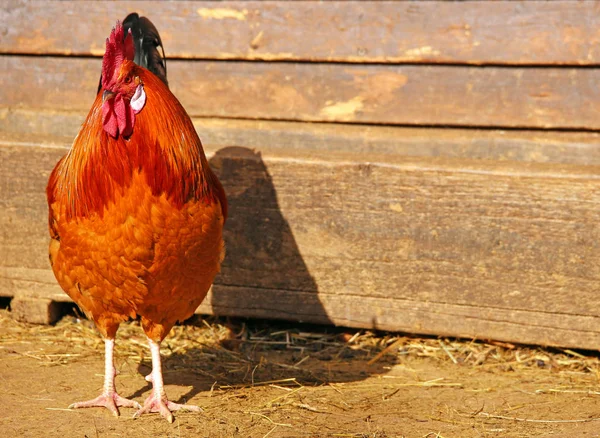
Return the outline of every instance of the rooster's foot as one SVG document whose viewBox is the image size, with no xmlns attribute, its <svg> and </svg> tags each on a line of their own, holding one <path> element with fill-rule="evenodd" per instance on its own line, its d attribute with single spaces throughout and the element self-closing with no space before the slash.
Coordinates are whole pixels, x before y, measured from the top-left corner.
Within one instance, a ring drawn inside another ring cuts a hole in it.
<svg viewBox="0 0 600 438">
<path fill-rule="evenodd" d="M 115 392 L 106 394 L 102 394 L 96 398 L 91 400 L 71 404 L 68 408 L 73 409 L 93 407 L 104 407 L 108 409 L 112 412 L 114 416 L 119 416 L 119 412 L 118 407 L 129 407 L 139 409 L 143 408 L 138 402 L 122 397 Z"/>
<path fill-rule="evenodd" d="M 186 410 L 194 412 L 202 412 L 201 408 L 197 406 L 180 404 L 169 401 L 165 395 L 161 396 L 153 392 L 146 400 L 143 407 L 142 407 L 134 414 L 134 418 L 138 417 L 145 413 L 159 413 L 171 423 L 175 420 L 171 412 L 179 410 Z"/>
</svg>

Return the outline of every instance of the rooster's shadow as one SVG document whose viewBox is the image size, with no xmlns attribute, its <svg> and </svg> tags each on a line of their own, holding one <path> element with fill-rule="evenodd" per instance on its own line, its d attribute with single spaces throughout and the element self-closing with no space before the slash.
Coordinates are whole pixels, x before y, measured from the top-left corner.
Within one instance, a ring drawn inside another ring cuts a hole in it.
<svg viewBox="0 0 600 438">
<path fill-rule="evenodd" d="M 238 334 L 216 346 L 207 345 L 200 348 L 187 349 L 184 353 L 175 353 L 165 358 L 163 363 L 165 385 L 192 386 L 177 402 L 184 403 L 200 393 L 213 394 L 215 388 L 237 388 L 259 382 L 297 380 L 292 384 L 314 385 L 362 380 L 370 375 L 386 373 L 390 359 L 385 358 L 369 365 L 369 359 L 378 352 L 352 348 L 344 341 L 345 331 L 331 327 L 332 323 L 319 299 L 318 288 L 303 259 L 289 224 L 281 212 L 276 190 L 268 170 L 259 153 L 244 147 L 226 147 L 216 152 L 210 160 L 210 164 L 222 183 L 228 198 L 229 212 L 224 233 L 227 254 L 209 300 L 213 313 L 220 316 L 237 316 L 242 306 L 244 315 L 255 319 L 249 323 L 256 334 L 257 325 L 263 324 L 264 332 L 272 335 L 276 327 L 283 337 L 278 347 L 272 343 L 261 344 Z M 272 320 L 274 316 L 284 317 L 290 315 L 306 315 L 305 322 L 321 324 L 316 332 L 324 334 L 322 338 L 302 340 L 302 332 L 311 330 L 296 323 L 271 321 L 261 323 L 260 320 Z M 150 362 L 145 360 L 137 367 L 141 375 L 150 373 Z M 290 346 L 286 341 L 290 335 L 300 338 L 300 344 Z M 230 333 L 238 332 L 245 324 L 238 319 Z M 138 397 L 151 389 L 148 384 L 131 396 Z"/>
</svg>

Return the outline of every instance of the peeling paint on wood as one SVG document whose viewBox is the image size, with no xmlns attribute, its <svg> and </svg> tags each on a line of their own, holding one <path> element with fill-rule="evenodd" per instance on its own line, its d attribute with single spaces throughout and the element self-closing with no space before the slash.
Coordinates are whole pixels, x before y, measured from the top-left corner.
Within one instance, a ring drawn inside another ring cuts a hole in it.
<svg viewBox="0 0 600 438">
<path fill-rule="evenodd" d="M 364 104 L 363 104 L 365 97 L 361 96 L 356 96 L 350 100 L 343 102 L 336 102 L 334 103 L 330 101 L 325 102 L 325 106 L 321 109 L 320 114 L 327 120 L 333 119 L 334 120 L 344 120 L 353 119 L 355 114 L 363 108 Z"/>
<path fill-rule="evenodd" d="M 422 46 L 424 47 L 415 48 L 405 51 L 405 55 L 411 58 L 425 58 L 433 56 L 437 56 L 442 53 L 438 50 L 434 49 L 430 46 Z"/>
<path fill-rule="evenodd" d="M 248 13 L 247 9 L 242 10 L 229 8 L 201 8 L 197 10 L 198 15 L 205 19 L 213 19 L 218 20 L 229 19 L 233 19 L 242 21 L 246 20 Z"/>
</svg>

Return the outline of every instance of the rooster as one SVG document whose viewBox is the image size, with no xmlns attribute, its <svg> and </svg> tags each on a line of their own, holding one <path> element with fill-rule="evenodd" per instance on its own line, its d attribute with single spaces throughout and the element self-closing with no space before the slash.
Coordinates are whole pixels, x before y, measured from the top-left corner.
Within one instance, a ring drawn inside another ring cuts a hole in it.
<svg viewBox="0 0 600 438">
<path fill-rule="evenodd" d="M 95 324 L 105 341 L 105 370 L 103 392 L 95 399 L 72 404 L 69 408 L 106 407 L 117 417 L 120 407 L 136 407 L 135 417 L 148 412 L 158 412 L 169 421 L 173 421 L 172 411 L 183 409 L 199 411 L 199 407 L 172 403 L 165 394 L 161 367 L 160 344 L 176 322 L 189 318 L 204 298 L 220 268 L 224 255 L 222 232 L 227 213 L 227 200 L 221 184 L 210 168 L 190 118 L 166 84 L 166 65 L 157 48 L 162 45 L 157 30 L 148 19 L 131 13 L 122 24 L 118 22 L 107 40 L 102 65 L 100 87 L 90 111 L 67 155 L 60 160 L 50 175 L 47 191 L 50 236 L 49 255 L 53 271 L 59 284 Z M 120 323 L 138 317 L 149 342 L 153 369 L 146 378 L 152 385 L 152 391 L 143 405 L 118 395 L 115 386 L 116 371 L 113 359 L 115 337 Z"/>
</svg>

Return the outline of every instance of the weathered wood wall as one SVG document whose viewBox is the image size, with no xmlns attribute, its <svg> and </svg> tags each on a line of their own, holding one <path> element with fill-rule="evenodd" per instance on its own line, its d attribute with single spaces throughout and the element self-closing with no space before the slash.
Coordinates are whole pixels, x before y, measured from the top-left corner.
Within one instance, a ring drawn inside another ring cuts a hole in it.
<svg viewBox="0 0 600 438">
<path fill-rule="evenodd" d="M 153 20 L 164 38 L 171 87 L 192 116 L 211 160 L 228 193 L 232 211 L 226 232 L 228 252 L 222 272 L 200 312 L 293 320 L 596 349 L 600 344 L 600 232 L 596 223 L 600 204 L 600 90 L 600 2 L 452 1 L 428 2 L 107 2 L 7 2 L 0 19 L 0 295 L 67 300 L 55 282 L 47 262 L 45 182 L 55 162 L 65 153 L 94 97 L 105 36 L 115 20 L 135 9 Z"/>
</svg>

